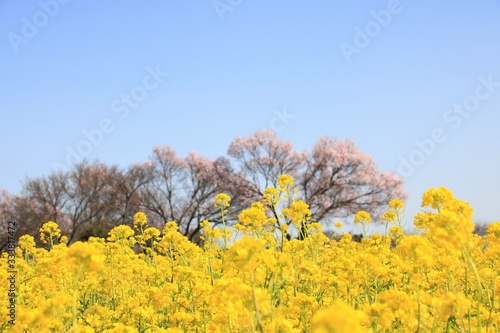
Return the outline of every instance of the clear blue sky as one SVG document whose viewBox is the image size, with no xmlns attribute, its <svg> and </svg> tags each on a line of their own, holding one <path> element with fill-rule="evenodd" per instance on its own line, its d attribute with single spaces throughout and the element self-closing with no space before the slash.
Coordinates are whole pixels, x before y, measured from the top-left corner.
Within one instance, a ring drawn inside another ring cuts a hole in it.
<svg viewBox="0 0 500 333">
<path fill-rule="evenodd" d="M 321 135 L 355 140 L 360 149 L 372 155 L 382 170 L 391 170 L 405 176 L 409 220 L 419 209 L 421 194 L 430 187 L 447 186 L 458 197 L 472 203 L 477 221 L 500 221 L 500 1 L 433 1 L 286 1 L 282 0 L 126 1 L 102 2 L 55 0 L 29 1 L 0 0 L 0 113 L 0 186 L 18 194 L 23 178 L 47 175 L 54 166 L 65 164 L 69 149 L 82 152 L 89 158 L 123 166 L 147 160 L 153 146 L 169 144 L 183 157 L 192 149 L 212 159 L 223 155 L 234 136 L 247 136 L 260 129 L 274 127 L 280 138 L 292 141 L 300 151 L 311 147 Z M 275 115 L 286 112 L 294 116 L 282 122 Z M 90 143 L 82 131 L 93 133 L 94 143 Z M 427 143 L 422 148 L 417 147 L 416 139 Z M 409 162 L 403 167 L 402 157 Z"/>
</svg>

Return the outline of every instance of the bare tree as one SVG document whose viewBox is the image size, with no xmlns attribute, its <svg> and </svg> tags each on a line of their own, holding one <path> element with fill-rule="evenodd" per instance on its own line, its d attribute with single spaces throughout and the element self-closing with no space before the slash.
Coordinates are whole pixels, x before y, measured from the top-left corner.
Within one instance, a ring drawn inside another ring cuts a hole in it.
<svg viewBox="0 0 500 333">
<path fill-rule="evenodd" d="M 5 249 L 8 243 L 8 223 L 11 221 L 15 221 L 14 214 L 14 197 L 8 191 L 4 189 L 0 189 L 0 253 Z"/>
<path fill-rule="evenodd" d="M 118 197 L 117 192 L 113 185 L 113 177 L 117 171 L 117 166 L 108 167 L 104 164 L 97 162 L 91 164 L 84 160 L 82 163 L 75 165 L 69 176 L 71 186 L 67 187 L 67 192 L 68 200 L 66 209 L 70 220 L 71 230 L 69 237 L 69 242 L 73 241 L 79 230 L 84 226 L 92 227 L 101 223 L 106 223 L 113 226 L 113 218 L 117 216 Z"/>
<path fill-rule="evenodd" d="M 153 175 L 154 169 L 153 163 L 148 162 L 146 163 L 133 163 L 126 171 L 122 172 L 115 170 L 113 184 L 119 196 L 119 206 L 117 210 L 119 216 L 118 218 L 119 224 L 126 224 L 133 220 L 133 215 L 138 211 L 142 209 L 142 205 L 140 193 L 139 194 L 141 188 L 151 181 Z"/>
<path fill-rule="evenodd" d="M 50 175 L 38 178 L 27 178 L 22 187 L 22 196 L 26 198 L 33 216 L 29 220 L 35 219 L 38 222 L 34 224 L 41 226 L 41 224 L 50 220 L 62 225 L 66 224 L 67 220 L 66 215 L 64 211 L 68 201 L 67 193 L 69 182 L 69 173 L 62 171 L 53 171 Z"/>
<path fill-rule="evenodd" d="M 213 206 L 213 200 L 219 189 L 218 179 L 215 171 L 214 162 L 193 152 L 189 153 L 187 158 L 177 158 L 175 150 L 168 146 L 154 148 L 151 159 L 155 168 L 151 179 L 140 189 L 143 206 L 164 223 L 168 221 L 176 221 L 179 226 L 180 232 L 192 240 L 198 236 L 201 229 L 200 224 L 205 219 L 216 221 L 218 211 Z"/>
</svg>

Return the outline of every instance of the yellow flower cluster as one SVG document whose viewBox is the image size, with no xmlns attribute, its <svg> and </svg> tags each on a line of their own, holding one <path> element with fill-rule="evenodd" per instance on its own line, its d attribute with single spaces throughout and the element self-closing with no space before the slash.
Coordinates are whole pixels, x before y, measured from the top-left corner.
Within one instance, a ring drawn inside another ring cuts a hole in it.
<svg viewBox="0 0 500 333">
<path fill-rule="evenodd" d="M 424 195 L 425 206 L 434 207 L 438 212 L 428 211 L 414 220 L 425 230 L 424 235 L 405 235 L 400 226 L 393 226 L 387 235 L 374 234 L 354 243 L 350 234 L 344 234 L 337 240 L 327 239 L 318 223 L 307 223 L 307 238 L 289 240 L 278 235 L 288 227 L 285 223 L 270 228 L 276 221 L 268 218 L 270 211 L 258 202 L 240 213 L 238 226 L 245 229 L 245 235 L 228 245 L 222 241 L 228 235 L 206 220 L 202 224 L 205 242 L 202 249 L 180 234 L 176 222 L 168 221 L 162 231 L 154 228 L 135 231 L 127 226 L 119 226 L 110 231 L 108 239 L 90 238 L 88 242 L 77 242 L 68 247 L 65 243 L 54 244 L 50 251 L 35 247 L 32 236 L 21 236 L 17 250 L 16 325 L 0 320 L 0 332 L 129 332 L 133 333 L 214 332 L 312 332 L 316 333 L 339 332 L 500 332 L 500 222 L 491 223 L 484 238 L 471 233 L 470 206 L 451 197 L 451 191 L 431 190 Z M 293 200 L 296 206 L 287 205 L 289 219 L 307 219 L 308 206 Z M 7 281 L 8 258 L 4 254 L 0 261 L 0 281 Z M 8 314 L 8 298 L 2 297 L 0 301 L 0 315 L 5 319 Z M 359 212 L 354 219 L 362 224 L 372 221 L 368 213 Z M 221 196 L 214 201 L 217 208 L 225 209 L 230 201 Z M 397 215 L 403 211 L 402 201 L 395 201 L 390 207 Z M 132 248 L 139 238 L 144 251 L 137 255 Z M 286 177 L 278 184 L 282 188 L 291 186 L 293 179 Z M 58 237 L 53 224 L 40 231 Z M 0 294 L 8 295 L 8 283 L 1 283 Z M 268 189 L 267 199 L 277 204 L 274 192 Z M 140 214 L 137 224 L 146 220 Z M 387 216 L 391 222 L 397 217 Z"/>
<path fill-rule="evenodd" d="M 58 224 L 52 221 L 48 221 L 42 225 L 42 226 L 39 230 L 40 235 L 40 239 L 42 243 L 46 245 L 46 248 L 50 250 L 55 244 L 60 243 L 64 243 L 68 240 L 66 236 L 62 236 L 61 231 Z"/>
<path fill-rule="evenodd" d="M 91 244 L 87 242 L 81 242 L 79 241 L 74 243 L 68 248 L 67 253 L 68 257 L 74 261 L 78 267 L 87 271 L 97 271 L 103 268 L 106 257 L 95 247 Z"/>
<path fill-rule="evenodd" d="M 133 225 L 134 223 L 134 228 L 142 230 L 147 224 L 147 215 L 143 212 L 136 212 L 138 213 L 134 214 L 134 218 Z"/>
<path fill-rule="evenodd" d="M 225 208 L 230 206 L 230 203 L 231 199 L 228 195 L 224 193 L 220 193 L 215 196 L 214 207 L 217 208 L 225 209 Z"/>
<path fill-rule="evenodd" d="M 468 235 L 474 230 L 474 224 L 471 218 L 473 210 L 468 203 L 454 198 L 451 191 L 442 187 L 430 189 L 423 194 L 422 207 L 431 207 L 438 210 L 436 214 L 428 211 L 424 213 L 418 213 L 415 219 L 415 224 L 417 228 L 424 229 L 424 233 L 430 235 L 434 242 L 441 247 L 452 246 L 459 250 L 466 244 Z"/>
<path fill-rule="evenodd" d="M 283 191 L 286 191 L 287 188 L 289 188 L 293 187 L 294 182 L 293 181 L 293 177 L 287 174 L 284 174 L 279 177 L 277 182 L 278 184 L 279 189 Z"/>
<path fill-rule="evenodd" d="M 311 216 L 311 213 L 309 209 L 309 205 L 300 199 L 299 201 L 291 203 L 289 208 L 284 208 L 283 211 L 284 216 L 289 217 L 290 219 L 295 225 L 300 226 L 300 224 L 310 220 Z"/>
<path fill-rule="evenodd" d="M 365 237 L 366 239 L 367 233 L 367 224 L 373 222 L 369 213 L 365 211 L 359 211 L 359 212 L 355 214 L 354 220 L 354 224 L 361 224 L 361 229 L 363 237 Z"/>
<path fill-rule="evenodd" d="M 359 211 L 355 216 L 354 223 L 363 223 L 361 222 L 369 223 L 372 221 L 371 218 L 370 214 L 365 211 Z"/>
</svg>

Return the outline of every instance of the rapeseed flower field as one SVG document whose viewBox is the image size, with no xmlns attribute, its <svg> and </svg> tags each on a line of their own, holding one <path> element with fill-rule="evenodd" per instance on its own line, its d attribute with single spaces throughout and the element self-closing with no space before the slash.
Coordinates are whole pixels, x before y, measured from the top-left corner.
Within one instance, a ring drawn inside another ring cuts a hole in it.
<svg viewBox="0 0 500 333">
<path fill-rule="evenodd" d="M 75 242 L 69 246 L 56 223 L 48 221 L 40 230 L 40 238 L 46 247 L 37 249 L 33 236 L 20 236 L 16 250 L 17 312 L 14 326 L 9 321 L 8 298 L 0 297 L 0 331 L 5 332 L 134 332 L 146 333 L 175 332 L 347 332 L 473 332 L 500 333 L 500 222 L 491 223 L 484 237 L 473 234 L 472 209 L 467 203 L 453 197 L 452 192 L 444 188 L 430 189 L 423 195 L 422 206 L 427 209 L 414 217 L 414 224 L 420 235 L 405 234 L 402 227 L 404 210 L 403 202 L 397 199 L 390 201 L 389 210 L 382 215 L 386 233 L 368 235 L 367 230 L 373 218 L 366 212 L 360 211 L 353 220 L 365 237 L 355 243 L 349 233 L 341 233 L 342 223 L 336 223 L 337 237 L 329 238 L 322 232 L 322 226 L 312 221 L 308 205 L 295 196 L 292 177 L 284 175 L 278 181 L 278 187 L 266 189 L 263 199 L 240 212 L 237 223 L 229 227 L 224 218 L 230 207 L 230 197 L 222 193 L 214 197 L 214 206 L 220 208 L 223 223 L 216 227 L 209 221 L 203 221 L 204 246 L 199 248 L 180 234 L 176 222 L 167 222 L 162 230 L 148 226 L 147 215 L 139 211 L 130 226 L 122 225 L 111 230 L 107 239 L 91 238 L 86 242 Z M 4 254 L 0 262 L 0 279 L 7 282 L 7 258 Z M 7 295 L 8 283 L 1 283 L 0 294 Z M 295 238 L 286 237 L 292 229 L 299 235 Z M 138 243 L 142 249 L 138 255 L 133 249 Z"/>
</svg>

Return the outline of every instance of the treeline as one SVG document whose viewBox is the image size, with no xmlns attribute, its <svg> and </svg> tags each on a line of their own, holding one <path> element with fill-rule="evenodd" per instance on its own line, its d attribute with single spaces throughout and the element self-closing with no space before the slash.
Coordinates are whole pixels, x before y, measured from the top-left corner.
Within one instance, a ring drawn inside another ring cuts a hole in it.
<svg viewBox="0 0 500 333">
<path fill-rule="evenodd" d="M 7 229 L 7 221 L 16 220 L 19 227 L 17 235 L 28 234 L 37 235 L 42 224 L 50 220 L 58 223 L 70 242 L 86 239 L 91 236 L 106 237 L 109 230 L 120 224 L 131 225 L 134 213 L 142 210 L 148 215 L 149 225 L 162 228 L 166 221 L 177 221 L 181 234 L 198 243 L 201 230 L 200 223 L 206 219 L 216 224 L 220 222 L 220 210 L 213 206 L 215 194 L 225 192 L 233 199 L 226 219 L 235 220 L 239 212 L 255 201 L 261 201 L 265 188 L 275 185 L 280 174 L 289 174 L 294 177 L 298 196 L 308 204 L 312 213 L 312 220 L 326 223 L 332 219 L 350 216 L 360 210 L 368 211 L 376 218 L 386 208 L 389 201 L 394 198 L 404 199 L 403 180 L 392 173 L 379 171 L 373 159 L 368 155 L 358 150 L 353 142 L 326 137 L 320 138 L 310 150 L 301 152 L 295 150 L 291 142 L 285 142 L 276 137 L 273 131 L 265 130 L 244 138 L 236 137 L 230 145 L 226 156 L 211 160 L 192 151 L 185 157 L 179 157 L 171 146 L 155 147 L 148 161 L 131 165 L 126 168 L 95 162 L 84 161 L 74 165 L 70 171 L 55 170 L 45 177 L 25 179 L 20 195 L 13 195 L 4 190 L 0 194 L 0 216 L 3 228 Z M 0 238 L 0 251 L 7 244 L 7 232 L 3 229 Z"/>
</svg>

